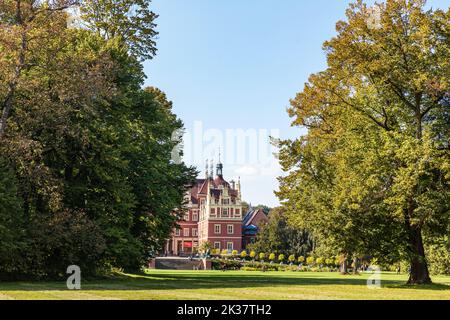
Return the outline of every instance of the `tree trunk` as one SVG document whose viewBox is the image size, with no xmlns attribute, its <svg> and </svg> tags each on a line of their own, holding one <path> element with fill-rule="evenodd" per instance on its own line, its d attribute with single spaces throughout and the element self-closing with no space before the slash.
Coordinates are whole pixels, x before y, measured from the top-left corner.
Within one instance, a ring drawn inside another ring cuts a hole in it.
<svg viewBox="0 0 450 320">
<path fill-rule="evenodd" d="M 358 274 L 359 262 L 359 260 L 356 256 L 353 260 L 353 274 L 356 274 L 354 275 Z"/>
<path fill-rule="evenodd" d="M 340 273 L 343 274 L 348 274 L 348 271 L 347 258 L 348 257 L 344 256 L 340 266 Z"/>
<path fill-rule="evenodd" d="M 411 254 L 410 263 L 410 274 L 408 284 L 431 284 L 432 282 L 429 273 L 427 262 L 425 256 L 425 252 L 423 244 L 422 234 L 420 228 L 414 228 L 410 227 L 409 234 L 409 238 Z"/>
</svg>

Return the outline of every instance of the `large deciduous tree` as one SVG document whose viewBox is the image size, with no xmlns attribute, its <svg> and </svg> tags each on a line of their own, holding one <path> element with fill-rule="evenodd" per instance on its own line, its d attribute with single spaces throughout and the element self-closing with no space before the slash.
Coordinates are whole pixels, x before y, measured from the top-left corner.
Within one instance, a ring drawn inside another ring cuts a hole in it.
<svg viewBox="0 0 450 320">
<path fill-rule="evenodd" d="M 175 212 L 182 212 L 185 190 L 195 177 L 195 170 L 171 160 L 174 147 L 173 132 L 181 129 L 183 124 L 172 111 L 172 105 L 160 90 L 153 88 L 142 89 L 145 77 L 142 60 L 154 55 L 154 16 L 148 8 L 149 1 L 31 1 L 9 0 L 0 3 L 0 105 L 2 114 L 0 136 L 1 167 L 10 170 L 0 176 L 0 191 L 7 199 L 0 205 L 8 209 L 17 204 L 17 221 L 9 218 L 15 211 L 0 210 L 0 241 L 9 251 L 0 250 L 0 261 L 11 261 L 12 252 L 18 252 L 15 266 L 0 264 L 0 274 L 22 274 L 28 276 L 59 276 L 64 274 L 66 263 L 82 266 L 84 273 L 94 273 L 105 267 L 114 266 L 130 269 L 139 269 L 154 252 L 161 250 L 179 218 Z M 85 6 L 79 26 L 68 23 L 79 5 Z M 103 6 L 101 11 L 88 11 L 95 5 Z M 135 28 L 143 28 L 135 34 Z M 17 240 L 16 247 L 10 244 Z"/>
<path fill-rule="evenodd" d="M 306 126 L 310 132 L 299 140 L 282 142 L 281 162 L 289 175 L 281 179 L 280 196 L 296 221 L 309 227 L 315 233 L 329 240 L 344 254 L 371 254 L 382 259 L 388 257 L 394 259 L 406 256 L 411 264 L 409 284 L 431 283 L 424 248 L 424 234 L 431 237 L 447 232 L 449 223 L 449 140 L 450 72 L 449 24 L 450 12 L 425 10 L 425 0 L 390 0 L 379 6 L 380 18 L 373 25 L 374 12 L 361 1 L 351 5 L 347 13 L 348 21 L 337 23 L 338 35 L 324 45 L 328 60 L 328 70 L 312 76 L 305 89 L 291 102 L 290 115 L 295 118 L 293 125 Z"/>
</svg>

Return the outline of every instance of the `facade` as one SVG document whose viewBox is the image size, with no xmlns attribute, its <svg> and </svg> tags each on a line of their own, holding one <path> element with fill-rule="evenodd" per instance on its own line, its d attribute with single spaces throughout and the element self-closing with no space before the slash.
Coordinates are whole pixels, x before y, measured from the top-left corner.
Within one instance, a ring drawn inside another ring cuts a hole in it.
<svg viewBox="0 0 450 320">
<path fill-rule="evenodd" d="M 198 179 L 189 191 L 187 195 L 188 209 L 183 220 L 179 222 L 179 229 L 175 230 L 172 239 L 169 240 L 166 249 L 166 253 L 170 255 L 188 255 L 194 253 L 203 242 L 209 242 L 216 249 L 232 251 L 235 250 L 241 251 L 243 247 L 242 224 L 244 215 L 243 210 L 240 181 L 236 182 L 232 181 L 228 182 L 224 179 L 223 172 L 223 165 L 219 162 L 214 175 L 214 168 L 211 162 L 210 171 L 206 165 L 206 175 L 204 179 Z"/>
<path fill-rule="evenodd" d="M 242 225 L 243 248 L 245 248 L 250 244 L 255 242 L 258 233 L 262 225 L 268 222 L 268 217 L 264 210 L 260 208 L 261 209 L 250 209 L 248 213 L 244 217 Z"/>
</svg>

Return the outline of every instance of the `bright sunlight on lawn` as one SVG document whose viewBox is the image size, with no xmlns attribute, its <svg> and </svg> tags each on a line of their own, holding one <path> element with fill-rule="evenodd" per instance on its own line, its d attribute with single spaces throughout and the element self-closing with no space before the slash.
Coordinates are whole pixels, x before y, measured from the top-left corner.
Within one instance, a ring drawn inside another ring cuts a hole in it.
<svg viewBox="0 0 450 320">
<path fill-rule="evenodd" d="M 237 271 L 230 272 L 210 271 L 172 271 L 150 270 L 144 274 L 136 275 L 121 275 L 116 278 L 107 280 L 82 281 L 82 290 L 78 291 L 67 290 L 64 282 L 24 282 L 0 283 L 0 299 L 140 299 L 203 299 L 222 300 L 231 299 L 246 300 L 285 299 L 289 300 L 320 299 L 441 299 L 450 300 L 450 277 L 433 277 L 434 284 L 430 286 L 412 287 L 404 285 L 407 279 L 407 275 L 398 275 L 390 273 L 381 274 L 382 287 L 378 289 L 369 289 L 366 284 L 368 275 L 352 276 L 344 276 L 334 273 L 319 273 L 305 272 L 299 273 L 269 272 L 265 273 Z"/>
</svg>

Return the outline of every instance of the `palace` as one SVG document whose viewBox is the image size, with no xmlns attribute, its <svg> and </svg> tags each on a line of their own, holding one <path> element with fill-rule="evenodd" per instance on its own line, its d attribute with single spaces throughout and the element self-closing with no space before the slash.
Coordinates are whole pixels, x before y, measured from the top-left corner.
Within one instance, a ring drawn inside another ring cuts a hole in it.
<svg viewBox="0 0 450 320">
<path fill-rule="evenodd" d="M 199 246 L 204 242 L 209 242 L 214 249 L 233 251 L 234 250 L 241 251 L 250 243 L 255 240 L 259 223 L 267 220 L 267 215 L 261 210 L 250 210 L 246 214 L 242 199 L 240 180 L 227 182 L 223 175 L 223 164 L 219 162 L 216 167 L 216 172 L 214 177 L 214 167 L 211 161 L 209 171 L 207 162 L 204 179 L 198 179 L 186 195 L 187 210 L 182 221 L 178 223 L 179 227 L 175 230 L 172 238 L 167 242 L 166 251 L 167 255 L 188 255 L 196 252 Z"/>
</svg>

